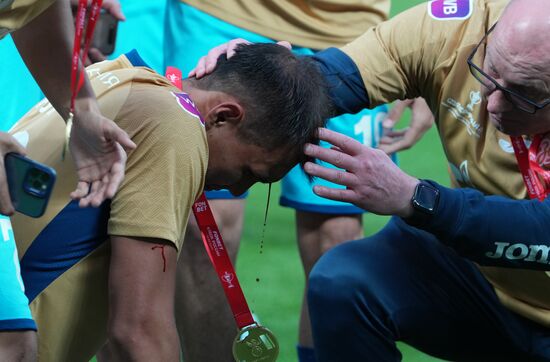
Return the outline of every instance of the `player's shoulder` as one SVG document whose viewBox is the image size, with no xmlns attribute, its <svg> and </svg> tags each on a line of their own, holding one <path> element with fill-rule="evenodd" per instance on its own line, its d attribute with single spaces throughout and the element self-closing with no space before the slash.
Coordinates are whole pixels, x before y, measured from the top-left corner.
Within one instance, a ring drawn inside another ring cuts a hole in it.
<svg viewBox="0 0 550 362">
<path fill-rule="evenodd" d="M 50 6 L 56 1 L 54 0 L 4 0 L 0 2 L 0 39 L 2 39 L 7 33 L 15 31 L 23 27 L 45 11 Z"/>
<path fill-rule="evenodd" d="M 444 59 L 455 56 L 456 50 L 462 47 L 470 47 L 476 44 L 490 26 L 496 22 L 508 0 L 451 0 L 447 1 L 437 0 L 419 4 L 397 15 L 388 22 L 380 24 L 378 28 L 383 38 L 395 46 L 403 54 L 409 54 L 412 50 L 426 59 Z M 431 55 L 426 58 L 425 54 Z"/>
<path fill-rule="evenodd" d="M 132 90 L 125 105 L 126 113 L 131 113 L 133 117 L 145 119 L 154 124 L 162 124 L 163 126 L 175 129 L 184 128 L 202 129 L 203 127 L 199 114 L 191 98 L 185 93 L 171 87 L 167 87 L 144 84 L 137 84 L 132 87 Z"/>
<path fill-rule="evenodd" d="M 206 154 L 207 150 L 206 134 L 197 111 L 188 95 L 174 88 L 153 86 L 146 84 L 138 84 L 133 86 L 129 96 L 116 121 L 135 141 L 139 148 L 171 149 L 179 154 L 188 152 Z"/>
<path fill-rule="evenodd" d="M 424 2 L 410 8 L 396 15 L 388 22 L 397 26 L 401 25 L 405 27 L 420 26 L 427 29 L 430 33 L 434 31 L 439 32 L 447 32 L 449 29 L 475 26 L 486 24 L 489 19 L 497 18 L 509 0 L 439 0 Z M 419 35 L 412 32 L 411 36 L 416 37 Z"/>
<path fill-rule="evenodd" d="M 118 57 L 112 60 L 108 60 L 101 62 L 95 63 L 87 67 L 86 71 L 98 98 L 102 95 L 115 89 L 119 90 L 125 87 L 129 87 L 136 83 L 147 83 L 161 85 L 170 85 L 167 81 L 163 82 L 164 78 L 146 65 L 143 61 L 139 62 L 133 59 L 130 53 Z M 135 57 L 139 57 L 136 52 Z"/>
</svg>

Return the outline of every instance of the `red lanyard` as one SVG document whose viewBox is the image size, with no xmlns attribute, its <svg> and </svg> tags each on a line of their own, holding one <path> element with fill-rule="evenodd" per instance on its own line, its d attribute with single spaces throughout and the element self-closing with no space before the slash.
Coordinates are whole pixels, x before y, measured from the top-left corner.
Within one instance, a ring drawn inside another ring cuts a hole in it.
<svg viewBox="0 0 550 362">
<path fill-rule="evenodd" d="M 223 288 L 233 313 L 237 326 L 241 329 L 251 324 L 255 323 L 229 257 L 222 238 L 204 193 L 202 193 L 192 207 L 196 219 L 201 232 L 201 236 L 206 249 L 212 263 L 222 283 Z"/>
<path fill-rule="evenodd" d="M 202 193 L 194 204 L 192 208 L 200 230 L 203 243 L 211 261 L 222 284 L 225 294 L 233 313 L 237 326 L 241 329 L 255 323 L 242 290 L 218 228 L 205 195 L 206 194 Z M 166 77 L 175 85 L 181 89 L 181 71 L 173 67 L 167 67 Z M 200 118 L 203 125 L 204 121 Z M 194 111 L 199 114 L 197 110 Z"/>
<path fill-rule="evenodd" d="M 550 171 L 542 168 L 537 158 L 540 145 L 543 139 L 542 135 L 535 135 L 528 150 L 522 137 L 516 136 L 510 136 L 518 164 L 518 165 L 530 198 L 542 201 L 550 194 Z M 544 180 L 544 184 L 539 177 L 539 175 Z"/>
<path fill-rule="evenodd" d="M 76 18 L 74 43 L 73 48 L 71 75 L 71 91 L 70 112 L 74 114 L 74 106 L 76 97 L 84 81 L 84 68 L 80 68 L 80 72 L 78 72 L 80 60 L 87 54 L 91 41 L 94 29 L 98 19 L 103 0 L 92 0 L 89 18 L 86 25 L 84 49 L 81 49 L 82 43 L 82 38 L 86 21 L 86 16 L 88 0 L 79 0 Z M 81 55 L 81 50 L 83 51 Z"/>
</svg>

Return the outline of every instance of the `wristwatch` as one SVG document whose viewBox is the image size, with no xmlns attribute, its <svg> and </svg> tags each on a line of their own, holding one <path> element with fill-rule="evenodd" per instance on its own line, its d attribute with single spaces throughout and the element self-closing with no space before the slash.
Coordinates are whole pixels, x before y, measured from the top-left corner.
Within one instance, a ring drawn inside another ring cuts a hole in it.
<svg viewBox="0 0 550 362">
<path fill-rule="evenodd" d="M 437 188 L 430 183 L 424 180 L 420 180 L 416 187 L 410 204 L 413 206 L 413 214 L 404 220 L 410 225 L 415 226 L 421 225 L 429 221 L 434 214 L 436 213 L 439 202 L 440 192 Z"/>
</svg>

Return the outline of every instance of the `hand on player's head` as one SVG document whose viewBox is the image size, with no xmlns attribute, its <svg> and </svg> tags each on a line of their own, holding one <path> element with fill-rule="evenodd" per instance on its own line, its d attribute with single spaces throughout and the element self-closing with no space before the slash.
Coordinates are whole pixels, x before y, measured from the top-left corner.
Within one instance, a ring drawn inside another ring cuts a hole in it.
<svg viewBox="0 0 550 362">
<path fill-rule="evenodd" d="M 208 54 L 200 58 L 197 64 L 194 69 L 189 72 L 188 77 L 193 77 L 200 78 L 207 74 L 211 73 L 216 67 L 217 61 L 221 55 L 226 54 L 227 58 L 231 58 L 235 54 L 235 50 L 239 44 L 251 44 L 251 42 L 241 38 L 237 38 L 213 48 L 208 52 Z M 290 43 L 286 41 L 280 41 L 276 43 L 288 49 L 293 49 Z"/>
</svg>

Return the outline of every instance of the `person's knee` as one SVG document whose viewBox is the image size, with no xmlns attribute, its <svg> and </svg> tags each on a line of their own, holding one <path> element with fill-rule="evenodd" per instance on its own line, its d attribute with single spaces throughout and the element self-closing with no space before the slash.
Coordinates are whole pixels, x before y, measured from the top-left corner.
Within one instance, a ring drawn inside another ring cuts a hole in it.
<svg viewBox="0 0 550 362">
<path fill-rule="evenodd" d="M 0 360 L 5 361 L 18 361 L 27 362 L 36 361 L 37 357 L 37 343 L 36 332 L 32 331 L 16 331 L 12 332 L 0 332 Z"/>
<path fill-rule="evenodd" d="M 355 305 L 373 302 L 368 299 L 387 292 L 385 288 L 391 288 L 391 281 L 398 273 L 395 268 L 395 260 L 390 247 L 374 238 L 367 238 L 342 244 L 330 250 L 321 257 L 312 270 L 309 277 L 308 298 L 310 306 L 324 304 L 340 304 Z"/>
<path fill-rule="evenodd" d="M 362 215 L 342 215 L 338 216 L 335 216 L 324 221 L 320 227 L 320 243 L 321 253 L 324 253 L 336 246 L 344 242 L 358 239 L 363 236 L 363 228 L 361 219 Z"/>
<path fill-rule="evenodd" d="M 321 257 L 312 270 L 309 277 L 308 294 L 308 299 L 310 307 L 320 305 L 328 305 L 346 303 L 352 302 L 353 292 L 362 281 L 362 275 L 347 267 L 343 266 L 351 261 L 350 256 L 347 251 L 348 247 L 344 244 L 336 247 L 326 253 Z"/>
<path fill-rule="evenodd" d="M 348 270 L 340 267 L 346 260 L 340 249 L 347 245 L 347 243 L 336 247 L 322 256 L 310 273 L 307 291 L 307 300 L 312 332 L 316 344 L 322 339 L 321 335 L 329 335 L 335 333 L 339 329 L 356 323 L 357 309 L 361 308 L 362 302 L 357 291 L 360 275 L 356 275 Z"/>
<path fill-rule="evenodd" d="M 219 228 L 223 234 L 225 244 L 232 259 L 234 260 L 238 250 L 242 233 L 244 218 L 245 199 L 223 199 L 219 200 L 212 200 L 211 205 L 215 219 L 217 222 Z"/>
<path fill-rule="evenodd" d="M 139 351 L 146 350 L 153 350 L 157 351 L 159 356 L 169 355 L 174 346 L 174 341 L 173 336 L 177 336 L 174 317 L 170 318 L 163 317 L 161 313 L 137 311 L 132 317 L 115 317 L 110 321 L 108 331 L 108 340 L 111 347 L 117 351 L 115 355 L 121 355 L 132 356 Z"/>
<path fill-rule="evenodd" d="M 109 342 L 119 348 L 125 350 L 132 350 L 138 347 L 141 342 L 150 340 L 151 338 L 155 339 L 155 335 L 151 333 L 154 328 L 151 328 L 151 323 L 143 321 L 142 323 L 138 323 L 137 321 L 127 322 L 116 320 L 109 329 L 108 334 Z"/>
<path fill-rule="evenodd" d="M 347 241 L 359 239 L 363 236 L 362 214 L 352 215 L 322 214 L 311 212 L 297 211 L 296 216 L 299 238 L 299 242 L 305 245 L 310 244 L 315 245 L 315 252 L 322 254 L 333 247 Z"/>
<path fill-rule="evenodd" d="M 230 257 L 234 262 L 239 246 L 243 227 L 245 199 L 220 199 L 209 202 L 218 227 L 224 238 L 224 242 Z M 194 218 L 190 218 L 188 224 L 185 236 L 185 240 L 182 251 L 182 255 L 185 259 L 190 258 L 192 260 L 205 254 L 202 240 L 201 232 Z M 210 263 L 208 258 L 205 258 L 208 264 Z"/>
</svg>

